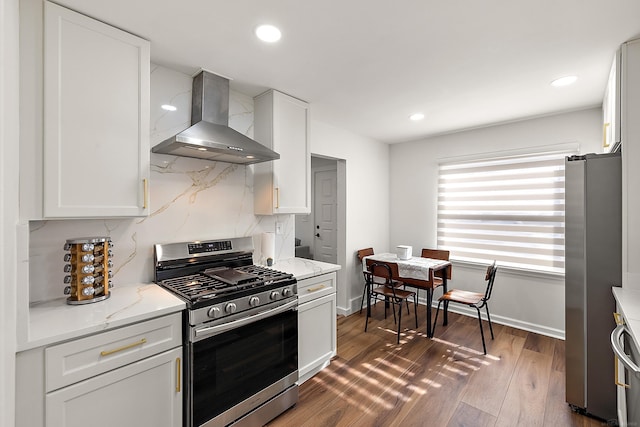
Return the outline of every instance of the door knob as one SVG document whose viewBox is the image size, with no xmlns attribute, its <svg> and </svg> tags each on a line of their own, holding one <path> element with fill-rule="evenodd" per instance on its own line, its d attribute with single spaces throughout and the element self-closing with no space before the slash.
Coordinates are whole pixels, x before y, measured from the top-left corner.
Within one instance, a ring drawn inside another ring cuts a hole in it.
<svg viewBox="0 0 640 427">
<path fill-rule="evenodd" d="M 319 238 L 320 236 L 319 232 L 318 234 L 317 232 L 315 236 Z"/>
</svg>

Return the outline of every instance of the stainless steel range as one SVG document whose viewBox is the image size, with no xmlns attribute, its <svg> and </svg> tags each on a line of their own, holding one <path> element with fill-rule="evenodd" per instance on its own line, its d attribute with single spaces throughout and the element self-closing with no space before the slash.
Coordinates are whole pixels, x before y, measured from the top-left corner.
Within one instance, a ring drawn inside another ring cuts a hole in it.
<svg viewBox="0 0 640 427">
<path fill-rule="evenodd" d="M 154 245 L 155 282 L 186 300 L 184 338 L 185 426 L 262 426 L 298 401 L 298 368 L 297 291 L 296 279 L 290 274 L 254 265 L 252 237 Z"/>
</svg>

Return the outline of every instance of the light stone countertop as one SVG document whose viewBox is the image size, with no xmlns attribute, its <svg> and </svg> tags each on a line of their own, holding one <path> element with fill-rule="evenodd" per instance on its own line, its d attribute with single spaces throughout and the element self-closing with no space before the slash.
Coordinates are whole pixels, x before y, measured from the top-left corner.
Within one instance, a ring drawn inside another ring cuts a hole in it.
<svg viewBox="0 0 640 427">
<path fill-rule="evenodd" d="M 23 351 L 64 341 L 95 333 L 104 331 L 151 319 L 183 310 L 186 306 L 184 301 L 155 284 L 134 284 L 115 287 L 111 290 L 111 296 L 105 300 L 84 305 L 68 305 L 65 297 L 41 303 L 32 304 L 29 310 L 28 338 L 23 342 L 18 342 L 17 351 Z"/>
<path fill-rule="evenodd" d="M 296 277 L 297 280 L 301 280 L 312 277 L 337 271 L 341 269 L 340 265 L 328 263 L 302 258 L 289 258 L 291 259 L 277 260 L 270 268 L 292 274 Z"/>
<path fill-rule="evenodd" d="M 17 351 L 23 351 L 65 341 L 151 319 L 183 310 L 186 306 L 184 301 L 155 284 L 142 283 L 116 287 L 111 290 L 111 296 L 107 300 L 84 305 L 68 305 L 65 297 L 30 305 L 29 313 L 28 337 L 17 344 Z M 278 260 L 271 268 L 292 274 L 299 280 L 337 271 L 341 269 L 340 265 L 299 258 Z"/>
<path fill-rule="evenodd" d="M 613 287 L 613 293 L 622 315 L 624 316 L 625 321 L 638 348 L 640 348 L 640 290 L 634 289 L 627 289 L 624 287 Z"/>
</svg>

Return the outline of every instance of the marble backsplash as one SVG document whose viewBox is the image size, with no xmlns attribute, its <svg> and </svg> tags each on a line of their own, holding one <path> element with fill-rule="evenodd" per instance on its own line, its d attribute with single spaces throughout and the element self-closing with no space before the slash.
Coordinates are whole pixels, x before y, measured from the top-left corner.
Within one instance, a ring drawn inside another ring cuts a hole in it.
<svg viewBox="0 0 640 427">
<path fill-rule="evenodd" d="M 153 244 L 162 243 L 247 236 L 252 236 L 254 243 L 254 262 L 261 263 L 261 234 L 266 231 L 275 231 L 276 222 L 282 224 L 283 233 L 276 236 L 275 248 L 276 269 L 278 260 L 294 257 L 294 233 L 295 221 L 293 215 L 257 216 L 253 214 L 253 167 L 152 153 L 149 192 L 150 215 L 144 218 L 30 221 L 29 229 L 29 302 L 34 303 L 62 297 L 64 273 L 63 248 L 66 239 L 99 236 L 110 236 L 113 242 L 113 282 L 115 286 L 151 282 L 153 278 Z M 187 127 L 190 122 L 191 76 L 160 66 L 151 64 L 151 147 Z M 253 137 L 253 98 L 231 90 L 230 95 L 229 126 L 248 136 Z M 171 104 L 178 108 L 172 112 L 160 109 L 161 104 Z"/>
</svg>

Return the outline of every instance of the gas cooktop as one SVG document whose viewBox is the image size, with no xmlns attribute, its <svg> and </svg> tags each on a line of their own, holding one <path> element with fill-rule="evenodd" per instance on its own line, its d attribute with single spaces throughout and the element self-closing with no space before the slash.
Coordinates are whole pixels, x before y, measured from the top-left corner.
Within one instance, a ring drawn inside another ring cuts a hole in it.
<svg viewBox="0 0 640 427">
<path fill-rule="evenodd" d="M 287 287 L 297 282 L 293 275 L 253 264 L 253 243 L 251 237 L 221 240 L 189 242 L 155 245 L 155 282 L 187 301 L 188 308 L 194 309 L 233 300 L 283 287 Z"/>
</svg>

